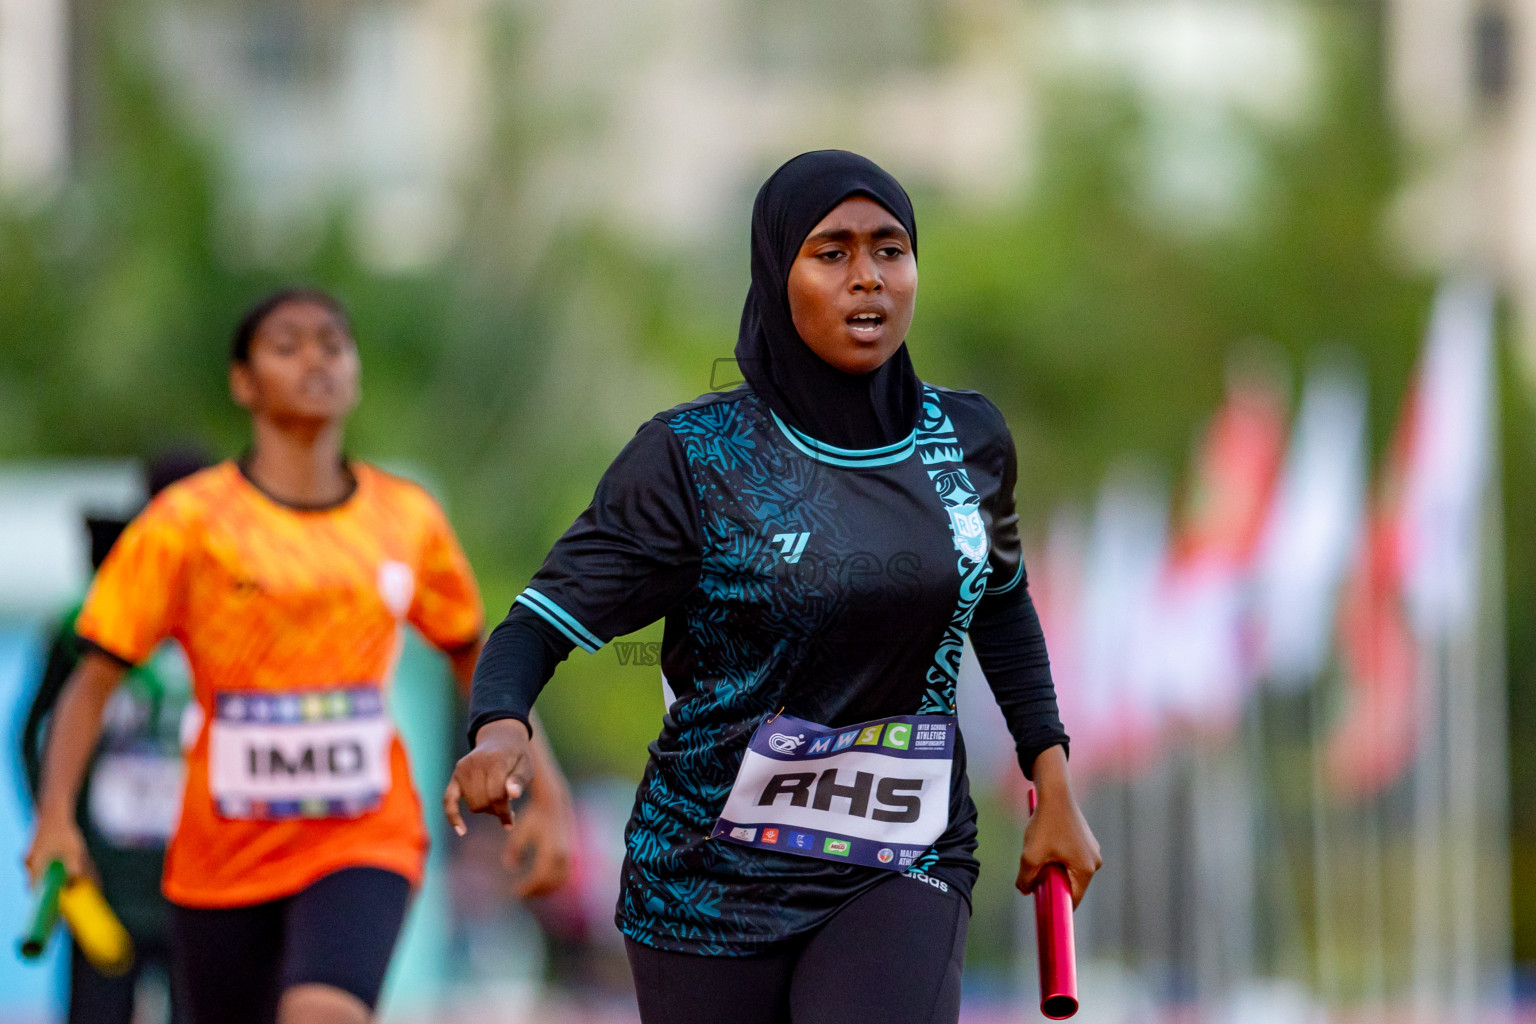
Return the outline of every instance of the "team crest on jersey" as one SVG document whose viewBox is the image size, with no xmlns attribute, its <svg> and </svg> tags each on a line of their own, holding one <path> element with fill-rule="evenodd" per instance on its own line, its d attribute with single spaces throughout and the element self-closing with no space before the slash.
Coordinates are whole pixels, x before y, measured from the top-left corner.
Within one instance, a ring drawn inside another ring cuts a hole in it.
<svg viewBox="0 0 1536 1024">
<path fill-rule="evenodd" d="M 413 569 L 405 563 L 393 560 L 386 560 L 380 564 L 377 579 L 378 590 L 386 606 L 397 619 L 403 617 L 409 609 L 414 595 L 415 582 Z"/>
<path fill-rule="evenodd" d="M 955 536 L 956 546 L 964 556 L 973 561 L 980 562 L 985 558 L 988 548 L 987 538 L 978 507 L 973 505 L 965 508 L 948 508 Z"/>
<path fill-rule="evenodd" d="M 978 497 L 963 467 L 929 472 L 934 478 L 941 501 L 949 515 L 956 547 L 964 557 L 974 562 L 982 562 L 986 557 L 989 546 L 984 524 L 980 514 Z"/>
</svg>

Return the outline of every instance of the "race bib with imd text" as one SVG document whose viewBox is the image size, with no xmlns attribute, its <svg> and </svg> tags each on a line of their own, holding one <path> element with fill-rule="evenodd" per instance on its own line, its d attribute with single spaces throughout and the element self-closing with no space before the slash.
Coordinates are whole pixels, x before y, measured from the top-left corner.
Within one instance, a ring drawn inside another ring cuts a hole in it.
<svg viewBox="0 0 1536 1024">
<path fill-rule="evenodd" d="M 896 717 L 833 729 L 783 714 L 760 725 L 753 735 L 727 802 L 713 830 L 712 838 L 765 849 L 872 867 L 906 870 L 941 836 L 947 827 L 956 724 L 954 717 L 930 715 Z"/>
<path fill-rule="evenodd" d="M 209 768 L 211 791 L 221 817 L 262 820 L 355 817 L 377 808 L 390 787 L 393 728 L 380 690 L 373 685 L 284 693 L 258 692 L 220 692 L 216 697 L 214 718 L 210 726 Z"/>
</svg>

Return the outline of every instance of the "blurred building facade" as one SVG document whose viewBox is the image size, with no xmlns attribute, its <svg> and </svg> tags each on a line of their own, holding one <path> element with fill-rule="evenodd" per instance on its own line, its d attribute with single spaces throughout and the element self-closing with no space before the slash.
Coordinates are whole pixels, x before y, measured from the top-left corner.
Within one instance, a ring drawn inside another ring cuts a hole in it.
<svg viewBox="0 0 1536 1024">
<path fill-rule="evenodd" d="M 0 0 L 0 193 L 7 198 L 34 198 L 48 195 L 66 170 L 69 140 L 69 9 L 66 0 Z"/>
<path fill-rule="evenodd" d="M 1394 213 L 1396 235 L 1413 259 L 1432 270 L 1481 269 L 1498 279 L 1516 304 L 1523 366 L 1529 381 L 1536 372 L 1536 73 L 1536 3 L 1531 0 L 1389 0 L 1387 18 L 1390 92 L 1397 121 L 1412 148 L 1412 176 Z"/>
<path fill-rule="evenodd" d="M 1148 178 L 1167 203 L 1208 215 L 1238 203 L 1248 160 L 1225 136 L 1223 120 L 1235 114 L 1281 122 L 1305 116 L 1311 82 L 1307 3 L 1296 0 L 1126 0 L 1018 5 L 989 0 L 860 0 L 861 12 L 798 1 L 787 11 L 743 0 L 643 0 L 616 8 L 590 0 L 551 4 L 527 0 L 163 0 L 137 30 L 154 52 L 185 115 L 221 152 L 231 188 L 233 229 L 256 255 L 304 242 L 328 206 L 345 206 L 358 247 L 381 269 L 417 267 L 443 256 L 464 227 L 465 188 L 504 173 L 494 138 L 504 102 L 535 125 L 540 150 L 516 174 L 552 214 L 608 216 L 652 236 L 694 238 L 736 210 L 765 168 L 796 149 L 838 144 L 868 150 L 922 183 L 979 202 L 1012 197 L 1029 183 L 1038 94 L 1053 77 L 1092 74 L 1126 81 L 1148 99 L 1155 123 Z M 1391 94 L 1398 122 L 1415 150 L 1415 174 L 1392 225 L 1414 260 L 1436 267 L 1473 263 L 1493 266 L 1525 307 L 1536 299 L 1536 126 L 1536 0 L 1384 0 Z M 120 5 L 98 0 L 0 0 L 0 193 L 25 199 L 51 195 L 89 132 L 91 37 Z"/>
<path fill-rule="evenodd" d="M 1148 0 L 1020 5 L 988 0 L 859 0 L 855 10 L 807 2 L 768 6 L 746 0 L 646 0 L 617 7 L 585 0 L 554 4 L 523 0 L 221 0 L 163 0 L 135 30 L 155 55 L 181 111 L 219 151 L 228 177 L 232 226 L 246 260 L 307 242 L 327 208 L 345 207 L 358 248 L 380 269 L 411 269 L 442 257 L 464 229 L 466 189 L 512 174 L 545 216 L 608 219 L 652 239 L 694 240 L 736 214 L 765 171 L 796 150 L 828 146 L 856 147 L 900 168 L 911 182 L 978 204 L 1014 199 L 1030 183 L 1040 91 L 1055 79 L 1092 76 L 1118 81 L 1146 98 L 1155 121 L 1148 156 L 1153 201 L 1210 218 L 1238 208 L 1253 159 L 1231 143 L 1233 116 L 1284 122 L 1304 115 L 1311 81 L 1305 5 L 1286 0 Z M 58 182 L 89 126 L 89 78 L 77 72 L 116 4 L 99 0 L 0 0 L 0 188 L 42 194 Z M 495 136 L 509 117 L 537 140 L 537 152 L 509 154 Z"/>
</svg>

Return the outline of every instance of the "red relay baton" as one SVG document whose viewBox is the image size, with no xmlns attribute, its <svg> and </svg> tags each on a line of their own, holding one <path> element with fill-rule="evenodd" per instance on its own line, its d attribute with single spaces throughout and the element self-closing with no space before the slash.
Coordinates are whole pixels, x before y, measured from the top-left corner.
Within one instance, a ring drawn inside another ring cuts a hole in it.
<svg viewBox="0 0 1536 1024">
<path fill-rule="evenodd" d="M 1047 1018 L 1060 1021 L 1072 1017 L 1078 1009 L 1072 898 L 1069 880 L 1064 865 L 1053 863 L 1043 866 L 1033 890 L 1040 978 L 1041 1012 Z M 1036 791 L 1031 787 L 1028 796 L 1028 812 L 1033 815 L 1036 805 Z"/>
</svg>

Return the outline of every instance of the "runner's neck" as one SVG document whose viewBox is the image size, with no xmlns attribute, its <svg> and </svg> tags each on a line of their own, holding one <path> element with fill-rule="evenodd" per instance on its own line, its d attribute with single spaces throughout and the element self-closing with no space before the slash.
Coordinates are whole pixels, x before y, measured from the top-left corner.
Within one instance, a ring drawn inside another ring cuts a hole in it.
<svg viewBox="0 0 1536 1024">
<path fill-rule="evenodd" d="M 239 461 L 240 471 L 250 483 L 275 502 L 294 509 L 319 511 L 334 508 L 346 503 L 357 489 L 357 479 L 341 451 L 341 432 L 339 428 L 326 428 L 313 435 L 300 437 L 259 420 L 256 424 L 256 444 Z"/>
</svg>

